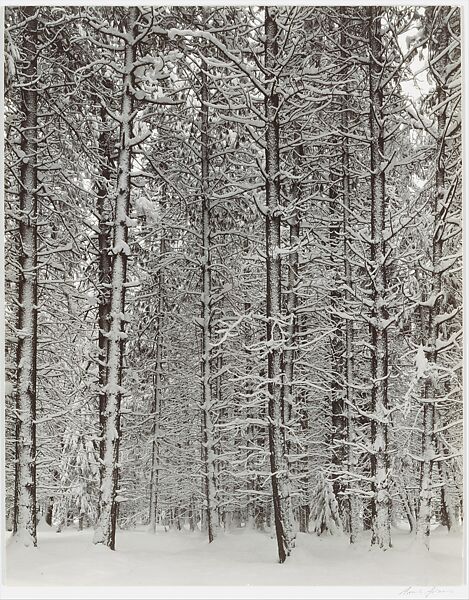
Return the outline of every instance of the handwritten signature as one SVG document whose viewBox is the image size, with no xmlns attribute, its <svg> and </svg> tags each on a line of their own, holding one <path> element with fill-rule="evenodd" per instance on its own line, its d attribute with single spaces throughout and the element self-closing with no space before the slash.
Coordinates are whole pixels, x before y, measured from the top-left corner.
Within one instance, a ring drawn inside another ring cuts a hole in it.
<svg viewBox="0 0 469 600">
<path fill-rule="evenodd" d="M 433 598 L 445 595 L 447 597 L 451 594 L 450 590 L 443 588 L 436 587 L 434 586 L 430 588 L 425 588 L 414 586 L 408 586 L 408 587 L 399 592 L 399 597 L 408 598 L 416 597 L 423 598 Z"/>
</svg>

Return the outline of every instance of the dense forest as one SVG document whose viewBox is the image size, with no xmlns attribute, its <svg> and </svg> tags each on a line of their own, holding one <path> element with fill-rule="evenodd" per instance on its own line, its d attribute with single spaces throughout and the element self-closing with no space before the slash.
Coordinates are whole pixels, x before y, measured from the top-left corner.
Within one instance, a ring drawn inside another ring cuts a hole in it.
<svg viewBox="0 0 469 600">
<path fill-rule="evenodd" d="M 20 544 L 36 547 L 39 519 L 59 531 L 69 526 L 94 529 L 94 543 L 118 549 L 120 531 L 138 526 L 204 532 L 209 543 L 223 532 L 242 527 L 274 533 L 280 563 L 294 553 L 297 531 L 317 535 L 340 534 L 352 545 L 368 531 L 372 547 L 390 549 L 394 524 L 405 521 L 412 536 L 429 549 L 433 524 L 457 529 L 463 521 L 462 392 L 461 69 L 460 10 L 457 6 L 387 7 L 23 6 L 5 9 L 6 471 L 6 525 Z"/>
</svg>

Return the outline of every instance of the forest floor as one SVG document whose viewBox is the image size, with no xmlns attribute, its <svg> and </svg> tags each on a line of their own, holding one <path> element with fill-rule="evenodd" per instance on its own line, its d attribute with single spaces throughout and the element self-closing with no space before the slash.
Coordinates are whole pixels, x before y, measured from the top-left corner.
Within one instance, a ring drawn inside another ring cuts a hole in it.
<svg viewBox="0 0 469 600">
<path fill-rule="evenodd" d="M 462 533 L 448 534 L 442 527 L 432 532 L 430 553 L 416 544 L 408 532 L 393 530 L 393 548 L 386 552 L 370 550 L 368 537 L 364 534 L 356 546 L 349 546 L 347 538 L 340 536 L 319 537 L 311 534 L 298 534 L 296 547 L 290 559 L 283 565 L 276 563 L 276 542 L 269 535 L 242 529 L 220 534 L 210 546 L 201 533 L 158 531 L 155 535 L 143 530 L 117 531 L 117 552 L 92 545 L 92 531 L 68 529 L 58 533 L 43 525 L 39 528 L 37 549 L 27 549 L 7 539 L 6 568 L 6 585 L 11 586 L 202 586 L 212 585 L 235 586 L 245 585 L 264 586 L 388 586 L 392 585 L 443 586 L 459 586 L 463 584 Z"/>
</svg>

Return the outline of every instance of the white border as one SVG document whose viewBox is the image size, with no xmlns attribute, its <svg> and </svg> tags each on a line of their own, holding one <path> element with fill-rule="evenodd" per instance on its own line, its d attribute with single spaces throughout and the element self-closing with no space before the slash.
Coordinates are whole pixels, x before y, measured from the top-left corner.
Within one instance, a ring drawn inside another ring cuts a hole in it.
<svg viewBox="0 0 469 600">
<path fill-rule="evenodd" d="M 224 587 L 216 586 L 104 587 L 73 587 L 28 587 L 6 586 L 0 583 L 0 598 L 18 599 L 93 598 L 107 599 L 136 598 L 148 599 L 152 598 L 165 599 L 192 598 L 196 599 L 241 598 L 279 599 L 284 598 L 348 598 L 439 599 L 465 599 L 469 597 L 468 530 L 467 517 L 469 482 L 467 467 L 468 461 L 468 385 L 464 385 L 465 407 L 464 422 L 465 482 L 464 512 L 466 517 L 464 530 L 465 568 L 465 586 L 406 586 L 380 587 L 366 586 L 329 587 L 277 586 L 273 587 L 255 586 Z M 362 0 L 294 1 L 274 2 L 267 0 L 258 3 L 250 1 L 234 1 L 228 2 L 209 0 L 187 2 L 164 0 L 157 2 L 138 0 L 131 2 L 117 2 L 113 0 L 103 0 L 99 2 L 71 0 L 64 2 L 30 0 L 26 2 L 0 0 L 0 29 L 3 33 L 4 12 L 2 7 L 24 5 L 75 6 L 97 5 L 101 6 L 156 5 L 182 6 L 187 5 L 219 6 L 224 5 L 254 5 L 341 6 L 364 6 L 371 5 L 394 6 L 424 6 L 445 5 L 460 6 L 462 15 L 462 61 L 464 86 L 462 115 L 463 123 L 463 198 L 464 314 L 466 318 L 466 303 L 469 281 L 469 269 L 466 258 L 468 215 L 465 205 L 468 196 L 466 172 L 466 163 L 468 143 L 468 129 L 465 122 L 469 92 L 467 73 L 469 44 L 464 37 L 469 30 L 469 7 L 461 0 L 407 2 L 395 0 Z M 4 562 L 5 534 L 3 525 L 5 497 L 3 492 L 5 484 L 4 412 L 2 408 L 0 423 L 1 448 L 0 453 L 0 541 L 1 581 L 5 581 L 5 566 Z M 4 304 L 4 237 L 3 184 L 0 197 L 0 339 L 5 341 Z M 468 346 L 464 335 L 464 384 L 469 374 L 469 359 Z M 4 352 L 0 358 L 0 394 L 4 399 Z M 0 86 L 3 91 L 3 67 L 0 71 Z M 3 92 L 0 101 L 0 110 L 3 117 Z M 3 118 L 0 122 L 0 134 L 4 134 Z M 0 157 L 3 170 L 3 144 Z"/>
</svg>

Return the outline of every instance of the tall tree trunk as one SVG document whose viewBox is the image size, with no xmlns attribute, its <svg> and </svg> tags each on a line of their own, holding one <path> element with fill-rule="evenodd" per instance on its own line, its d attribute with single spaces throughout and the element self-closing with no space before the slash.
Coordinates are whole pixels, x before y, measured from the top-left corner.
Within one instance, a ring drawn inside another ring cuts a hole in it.
<svg viewBox="0 0 469 600">
<path fill-rule="evenodd" d="M 159 446 L 160 430 L 161 408 L 162 384 L 162 351 L 163 347 L 162 338 L 162 310 L 163 312 L 162 289 L 163 286 L 161 268 L 160 268 L 157 276 L 158 314 L 156 324 L 155 345 L 156 343 L 155 371 L 153 379 L 153 391 L 151 411 L 153 417 L 151 434 L 152 438 L 151 464 L 150 471 L 150 496 L 149 519 L 150 531 L 156 532 L 157 516 L 158 482 L 159 478 Z"/>
<path fill-rule="evenodd" d="M 266 296 L 268 360 L 268 409 L 270 462 L 275 526 L 279 559 L 282 564 L 290 554 L 294 544 L 294 537 L 292 523 L 290 485 L 285 450 L 285 437 L 284 408 L 285 394 L 284 377 L 282 361 L 281 307 L 280 206 L 281 202 L 280 187 L 279 118 L 278 116 L 279 98 L 276 88 L 275 70 L 278 66 L 278 29 L 274 14 L 277 9 L 265 8 L 265 66 L 269 74 L 270 93 L 265 96 L 265 115 L 267 120 L 265 153 L 266 163 L 266 266 L 267 283 Z"/>
<path fill-rule="evenodd" d="M 21 72 L 21 112 L 24 116 L 21 126 L 21 140 L 20 145 L 23 158 L 21 162 L 19 198 L 19 243 L 18 322 L 16 420 L 16 453 L 15 476 L 14 536 L 26 546 L 37 546 L 36 521 L 36 424 L 37 335 L 38 267 L 37 244 L 37 227 L 38 147 L 37 38 L 37 20 L 35 16 L 37 8 L 28 6 L 21 9 L 25 20 L 23 42 L 23 51 L 26 56 Z"/>
<path fill-rule="evenodd" d="M 333 329 L 330 342 L 331 346 L 331 364 L 332 370 L 331 393 L 332 432 L 331 439 L 331 446 L 333 471 L 332 476 L 333 492 L 339 509 L 339 513 L 342 518 L 344 511 L 344 489 L 342 472 L 344 468 L 345 452 L 344 440 L 345 436 L 344 401 L 344 387 L 343 380 L 345 375 L 343 362 L 344 350 L 344 321 L 338 312 L 343 307 L 343 293 L 340 288 L 341 277 L 339 264 L 333 270 L 330 295 Z M 338 207 L 338 184 L 342 177 L 339 167 L 330 164 L 330 173 L 329 196 L 330 200 L 329 219 L 329 230 L 330 260 L 332 265 L 337 264 L 336 256 L 338 251 L 343 216 Z M 331 164 L 337 158 L 333 156 L 330 160 Z"/>
<path fill-rule="evenodd" d="M 431 293 L 432 302 L 428 304 L 426 322 L 422 324 L 423 333 L 427 338 L 421 342 L 428 348 L 425 353 L 428 366 L 428 374 L 424 383 L 422 397 L 423 415 L 422 454 L 421 460 L 419 506 L 417 525 L 417 536 L 422 539 L 429 550 L 430 542 L 430 522 L 432 514 L 433 482 L 433 467 L 436 454 L 435 426 L 436 404 L 441 389 L 436 371 L 438 359 L 437 343 L 439 338 L 440 327 L 437 317 L 442 311 L 443 297 L 441 262 L 443 255 L 443 235 L 445 228 L 444 220 L 446 196 L 446 165 L 447 103 L 438 111 L 437 124 L 438 133 L 437 146 L 437 159 L 432 211 L 433 219 Z M 448 91 L 445 87 L 446 71 L 449 57 L 446 51 L 438 64 L 438 70 L 441 75 L 436 87 L 436 105 L 443 104 Z M 438 41 L 432 56 L 447 48 L 449 40 L 448 26 L 445 20 L 448 9 L 442 9 L 444 17 L 436 16 L 440 21 L 437 30 Z"/>
<path fill-rule="evenodd" d="M 296 472 L 298 464 L 293 464 L 292 456 L 302 451 L 295 446 L 290 433 L 293 423 L 293 409 L 298 404 L 297 399 L 298 393 L 294 385 L 295 365 L 298 355 L 298 295 L 300 282 L 299 267 L 299 249 L 301 225 L 300 207 L 302 192 L 301 185 L 296 178 L 301 177 L 302 161 L 304 154 L 304 147 L 300 139 L 300 132 L 296 130 L 294 134 L 295 146 L 292 152 L 292 171 L 293 179 L 290 186 L 290 195 L 289 199 L 292 209 L 289 221 L 289 244 L 288 267 L 286 298 L 287 326 L 286 345 L 283 356 L 284 380 L 284 408 L 283 421 L 286 428 L 285 435 L 285 450 L 288 473 Z"/>
<path fill-rule="evenodd" d="M 388 343 L 386 325 L 388 314 L 386 303 L 387 280 L 386 253 L 387 249 L 384 234 L 386 209 L 385 186 L 385 172 L 382 166 L 384 159 L 384 123 L 382 77 L 385 59 L 381 37 L 381 10 L 377 7 L 368 7 L 369 22 L 368 26 L 370 50 L 369 80 L 370 86 L 370 132 L 371 136 L 370 151 L 371 175 L 371 239 L 372 305 L 370 326 L 372 351 L 371 370 L 372 389 L 371 394 L 371 443 L 372 511 L 372 534 L 371 543 L 385 550 L 391 547 L 390 522 L 390 507 L 387 427 L 388 411 Z"/>
<path fill-rule="evenodd" d="M 290 225 L 290 246 L 288 278 L 287 307 L 288 316 L 287 339 L 287 347 L 284 353 L 285 385 L 284 418 L 287 426 L 291 418 L 293 403 L 293 386 L 295 355 L 296 357 L 295 347 L 297 343 L 297 317 L 296 313 L 298 305 L 297 289 L 299 282 L 298 270 L 299 266 L 299 256 L 297 247 L 299 242 L 300 228 L 300 220 L 298 214 L 295 214 Z M 286 443 L 286 451 L 288 452 L 289 446 L 288 441 Z"/>
<path fill-rule="evenodd" d="M 285 425 L 289 428 L 293 412 L 294 396 L 294 367 L 297 354 L 296 347 L 297 343 L 298 323 L 297 313 L 298 307 L 298 287 L 300 283 L 299 272 L 299 254 L 298 249 L 300 238 L 301 222 L 300 211 L 298 207 L 301 200 L 301 186 L 295 179 L 291 185 L 291 198 L 293 213 L 289 221 L 289 252 L 287 286 L 287 316 L 288 320 L 286 346 L 283 357 L 284 369 L 284 413 L 283 417 Z M 296 131 L 295 138 L 298 145 L 293 149 L 293 174 L 295 178 L 301 175 L 301 159 L 304 155 L 304 147 L 299 141 L 299 135 Z M 290 443 L 286 432 L 285 451 L 289 461 Z"/>
<path fill-rule="evenodd" d="M 257 494 L 257 475 L 250 473 L 247 478 L 246 484 L 247 504 L 247 509 L 246 526 L 254 530 L 255 524 L 256 509 L 258 505 Z M 245 360 L 244 371 L 246 375 L 246 384 L 242 384 L 242 390 L 246 386 L 245 394 L 249 400 L 253 393 L 253 386 L 249 378 L 252 372 L 252 352 L 250 348 L 252 341 L 252 334 L 250 320 L 245 325 L 244 332 Z M 252 424 L 248 424 L 246 428 L 246 468 L 248 472 L 256 468 L 255 452 L 253 450 L 257 438 L 256 431 L 256 426 Z M 244 314 L 246 318 L 251 313 L 251 303 L 248 301 L 244 301 Z M 252 409 L 246 409 L 245 415 L 248 419 L 256 416 Z M 245 251 L 249 251 L 248 245 Z"/>
<path fill-rule="evenodd" d="M 201 191 L 202 213 L 202 285 L 203 289 L 201 298 L 202 306 L 202 416 L 203 442 L 203 454 L 205 485 L 205 497 L 208 539 L 210 544 L 214 539 L 217 522 L 217 507 L 215 461 L 215 455 L 212 412 L 213 407 L 212 388 L 212 350 L 211 345 L 212 339 L 211 323 L 212 319 L 211 300 L 211 235 L 210 212 L 209 179 L 209 166 L 210 162 L 208 104 L 209 98 L 207 80 L 207 64 L 203 58 L 200 71 L 201 89 Z"/>
<path fill-rule="evenodd" d="M 122 393 L 122 372 L 125 341 L 125 300 L 127 265 L 129 250 L 127 243 L 131 185 L 130 172 L 131 166 L 133 107 L 134 102 L 132 93 L 134 76 L 133 71 L 136 55 L 136 47 L 138 7 L 129 7 L 128 12 L 128 38 L 125 43 L 125 73 L 123 79 L 120 134 L 117 187 L 115 199 L 115 221 L 113 231 L 113 255 L 111 271 L 110 322 L 107 345 L 106 384 L 104 388 L 105 396 L 105 406 L 103 422 L 103 458 L 100 494 L 99 518 L 94 537 L 94 543 L 102 543 L 114 551 L 118 504 L 116 500 L 119 476 L 118 466 L 120 433 L 120 412 Z"/>
<path fill-rule="evenodd" d="M 347 82 L 345 88 L 346 94 L 342 104 L 341 123 L 343 135 L 342 140 L 341 176 L 343 215 L 343 242 L 344 272 L 346 288 L 343 299 L 347 308 L 351 305 L 353 299 L 351 291 L 353 286 L 352 260 L 350 246 L 351 242 L 350 225 L 350 152 L 348 135 L 350 126 L 350 116 L 346 106 L 349 98 Z M 345 323 L 344 374 L 345 380 L 344 401 L 346 452 L 346 462 L 349 475 L 349 486 L 353 481 L 353 474 L 356 468 L 357 457 L 353 447 L 355 439 L 353 406 L 355 401 L 353 385 L 354 379 L 354 342 L 353 319 L 346 319 Z M 347 494 L 346 515 L 350 543 L 356 543 L 359 529 L 358 498 L 350 489 Z M 346 6 L 341 8 L 342 26 L 340 41 L 342 59 L 346 65 L 347 55 L 347 37 L 344 31 L 348 23 Z M 349 76 L 348 67 L 345 66 L 344 76 L 347 81 Z"/>
<path fill-rule="evenodd" d="M 155 359 L 155 370 L 153 380 L 153 392 L 151 412 L 153 416 L 152 431 L 152 446 L 150 480 L 150 496 L 149 519 L 150 530 L 156 532 L 157 516 L 157 507 L 160 453 L 159 443 L 161 432 L 161 408 L 163 373 L 163 313 L 165 308 L 164 297 L 164 275 L 162 265 L 163 258 L 167 251 L 167 246 L 165 229 L 162 224 L 161 231 L 161 237 L 159 245 L 159 264 L 156 278 L 157 300 L 157 313 L 155 339 L 156 354 Z M 160 207 L 164 210 L 166 203 L 166 184 L 164 184 L 162 192 L 163 200 Z"/>
<path fill-rule="evenodd" d="M 307 442 L 303 457 L 299 460 L 299 471 L 303 488 L 300 506 L 298 507 L 299 513 L 299 531 L 305 533 L 309 533 L 309 526 L 311 510 L 310 501 L 311 478 L 313 469 L 311 464 L 313 460 L 309 442 Z M 306 394 L 304 388 L 299 392 L 299 405 L 301 406 L 300 419 L 300 430 L 306 434 L 310 427 L 310 422 L 308 416 Z M 304 328 L 305 314 L 302 319 L 298 319 L 298 337 L 300 337 L 302 328 Z"/>
<path fill-rule="evenodd" d="M 110 211 L 110 194 L 111 168 L 109 152 L 110 147 L 109 138 L 110 134 L 104 130 L 99 134 L 98 145 L 98 150 L 101 161 L 100 178 L 97 183 L 97 208 L 99 232 L 98 236 L 99 256 L 98 274 L 99 284 L 98 327 L 98 381 L 99 391 L 100 459 L 104 461 L 104 435 L 106 400 L 105 390 L 107 371 L 106 365 L 107 355 L 107 337 L 109 330 L 111 267 L 110 247 L 111 241 L 111 231 L 109 223 L 111 218 Z M 100 108 L 100 121 L 104 129 L 106 124 L 107 114 L 105 107 Z"/>
</svg>

